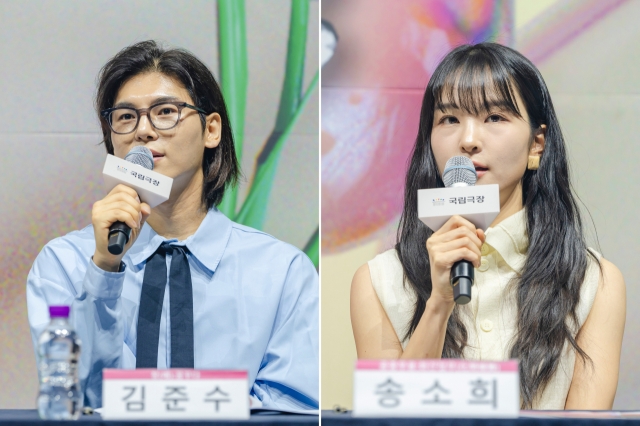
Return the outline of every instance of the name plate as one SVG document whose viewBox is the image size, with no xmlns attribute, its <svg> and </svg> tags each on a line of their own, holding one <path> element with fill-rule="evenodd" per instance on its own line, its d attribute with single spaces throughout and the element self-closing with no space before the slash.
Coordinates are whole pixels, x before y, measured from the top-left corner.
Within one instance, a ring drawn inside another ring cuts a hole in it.
<svg viewBox="0 0 640 426">
<path fill-rule="evenodd" d="M 499 186 L 495 184 L 486 185 L 425 189 L 418 190 L 418 218 L 434 231 L 438 230 L 454 215 L 459 215 L 468 220 L 480 229 L 487 229 L 500 212 L 500 203 Z"/>
<path fill-rule="evenodd" d="M 166 370 L 146 369 L 127 370 L 113 369 L 104 369 L 103 374 L 103 404 L 102 417 L 107 420 L 168 419 L 196 419 L 200 420 L 217 419 L 246 419 L 250 417 L 248 382 L 247 371 L 218 371 L 183 369 L 170 369 Z"/>
<path fill-rule="evenodd" d="M 518 418 L 520 406 L 518 362 L 514 360 L 502 362 L 428 359 L 430 360 L 357 360 L 354 381 L 353 417 L 469 417 Z"/>
<path fill-rule="evenodd" d="M 173 181 L 173 179 L 152 170 L 147 169 L 139 165 L 114 156 L 108 153 L 103 170 L 103 178 L 106 190 L 110 191 L 120 183 L 135 189 L 142 201 L 148 203 L 151 208 L 156 206 L 169 199 Z"/>
</svg>

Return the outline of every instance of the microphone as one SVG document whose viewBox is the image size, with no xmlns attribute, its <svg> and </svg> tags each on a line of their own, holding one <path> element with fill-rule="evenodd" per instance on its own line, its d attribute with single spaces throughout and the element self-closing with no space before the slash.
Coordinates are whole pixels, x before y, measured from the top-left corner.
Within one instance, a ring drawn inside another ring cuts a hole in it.
<svg viewBox="0 0 640 426">
<path fill-rule="evenodd" d="M 111 254 L 118 255 L 122 253 L 126 244 L 128 243 L 131 233 L 131 228 L 123 222 L 118 221 L 112 224 L 109 229 L 108 240 L 108 250 Z M 149 170 L 153 170 L 154 165 L 152 152 L 147 147 L 143 146 L 134 146 L 124 158 L 125 162 L 126 161 L 140 166 Z"/>
<path fill-rule="evenodd" d="M 447 161 L 442 177 L 444 183 L 447 188 L 474 186 L 477 180 L 477 175 L 474 164 L 469 158 L 462 156 L 454 156 Z M 454 263 L 450 273 L 450 283 L 453 288 L 454 299 L 457 304 L 462 305 L 469 303 L 471 299 L 471 288 L 474 282 L 474 268 L 470 261 L 463 260 Z"/>
<path fill-rule="evenodd" d="M 418 189 L 418 217 L 427 226 L 435 232 L 439 229 L 454 215 L 458 215 L 468 220 L 478 228 L 485 229 L 489 227 L 500 212 L 499 186 L 495 184 L 488 184 L 475 186 L 477 175 L 472 161 L 465 156 L 455 156 L 447 161 L 442 178 L 446 188 Z M 471 288 L 474 278 L 474 270 L 472 264 L 467 261 L 459 261 L 454 264 L 451 270 L 450 281 L 454 291 L 454 298 L 457 304 L 467 304 L 471 299 Z"/>
</svg>

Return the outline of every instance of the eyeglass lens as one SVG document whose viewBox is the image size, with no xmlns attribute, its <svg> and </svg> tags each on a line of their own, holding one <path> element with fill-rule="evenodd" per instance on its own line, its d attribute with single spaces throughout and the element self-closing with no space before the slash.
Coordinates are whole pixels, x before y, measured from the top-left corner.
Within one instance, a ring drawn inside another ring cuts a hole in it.
<svg viewBox="0 0 640 426">
<path fill-rule="evenodd" d="M 157 105 L 150 109 L 148 116 L 153 125 L 156 129 L 163 130 L 169 129 L 175 126 L 179 120 L 180 110 L 176 105 L 170 104 Z M 119 133 L 129 133 L 134 131 L 138 122 L 138 114 L 135 109 L 125 108 L 119 108 L 111 112 L 109 121 L 114 132 Z"/>
</svg>

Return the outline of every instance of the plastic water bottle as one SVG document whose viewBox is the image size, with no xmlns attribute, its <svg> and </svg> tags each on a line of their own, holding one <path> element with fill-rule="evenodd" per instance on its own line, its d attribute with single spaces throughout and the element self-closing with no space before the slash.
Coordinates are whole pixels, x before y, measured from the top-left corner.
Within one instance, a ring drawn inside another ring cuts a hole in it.
<svg viewBox="0 0 640 426">
<path fill-rule="evenodd" d="M 50 323 L 38 339 L 38 366 L 40 382 L 40 391 L 37 400 L 38 413 L 42 419 L 61 420 L 76 420 L 82 412 L 83 398 L 78 378 L 78 363 L 80 359 L 80 341 L 71 327 L 68 320 L 70 310 L 68 306 L 51 306 L 49 310 L 51 319 Z"/>
</svg>

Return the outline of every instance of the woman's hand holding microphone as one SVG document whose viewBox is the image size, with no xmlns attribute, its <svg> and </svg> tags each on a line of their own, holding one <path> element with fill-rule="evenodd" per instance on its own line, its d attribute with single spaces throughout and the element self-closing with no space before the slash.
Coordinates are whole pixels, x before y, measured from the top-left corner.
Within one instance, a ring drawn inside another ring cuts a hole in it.
<svg viewBox="0 0 640 426">
<path fill-rule="evenodd" d="M 450 275 L 453 264 L 461 260 L 466 260 L 472 263 L 476 268 L 480 266 L 481 258 L 481 247 L 485 240 L 485 235 L 483 229 L 478 229 L 468 220 L 456 215 L 451 217 L 444 225 L 427 240 L 426 245 L 429 255 L 432 284 L 432 291 L 431 296 L 427 303 L 435 304 L 453 309 L 454 302 L 453 289 L 450 283 Z"/>
</svg>

